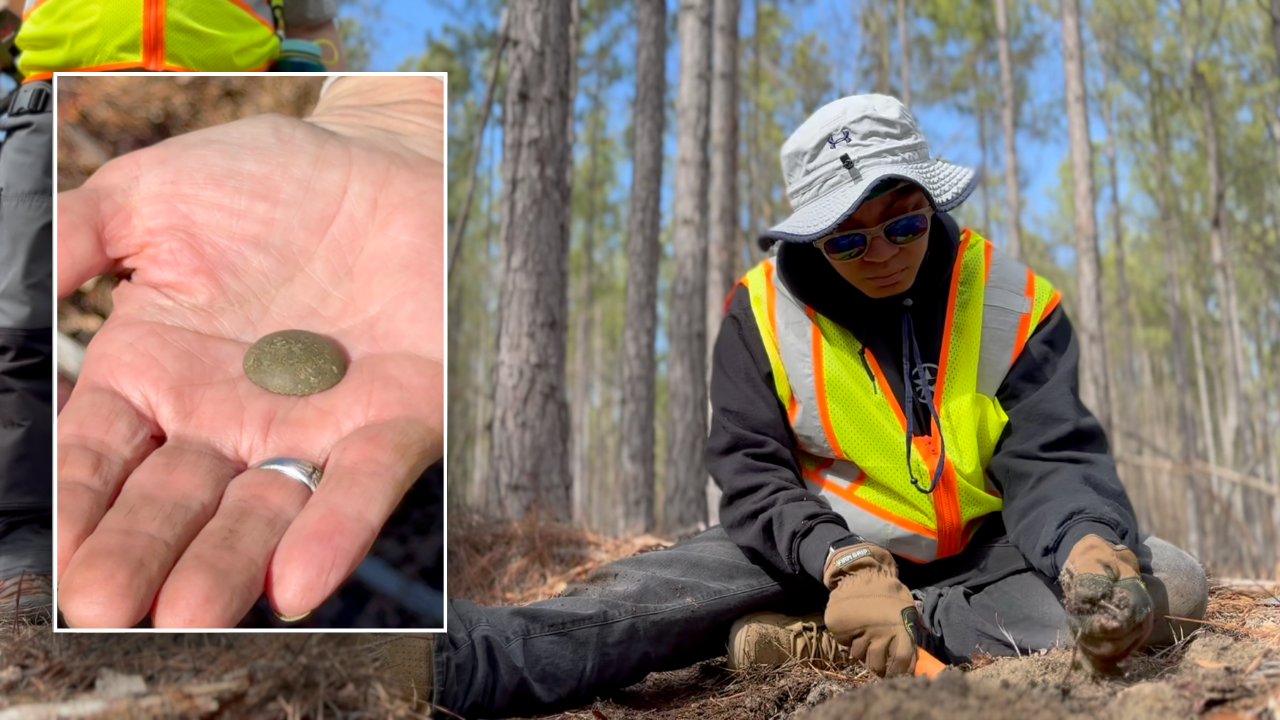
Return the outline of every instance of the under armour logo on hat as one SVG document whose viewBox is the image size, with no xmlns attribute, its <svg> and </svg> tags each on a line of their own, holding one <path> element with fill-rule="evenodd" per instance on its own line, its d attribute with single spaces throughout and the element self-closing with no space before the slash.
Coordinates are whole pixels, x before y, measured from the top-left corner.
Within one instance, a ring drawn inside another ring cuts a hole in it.
<svg viewBox="0 0 1280 720">
<path fill-rule="evenodd" d="M 896 97 L 872 94 L 846 97 L 825 105 L 810 116 L 784 143 L 780 155 L 788 196 L 793 212 L 789 218 L 760 236 L 764 247 L 776 240 L 791 242 L 810 242 L 831 231 L 860 205 L 879 182 L 893 177 L 922 187 L 936 210 L 947 211 L 960 204 L 975 188 L 974 170 L 933 158 L 915 119 Z"/>
</svg>

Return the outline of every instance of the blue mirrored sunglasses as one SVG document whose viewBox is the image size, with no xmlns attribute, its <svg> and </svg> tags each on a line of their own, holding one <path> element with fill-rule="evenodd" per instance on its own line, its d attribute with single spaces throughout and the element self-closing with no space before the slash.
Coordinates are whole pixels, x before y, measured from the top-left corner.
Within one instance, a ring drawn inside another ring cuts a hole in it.
<svg viewBox="0 0 1280 720">
<path fill-rule="evenodd" d="M 908 213 L 889 220 L 874 228 L 862 230 L 840 232 L 817 239 L 814 243 L 830 260 L 841 262 L 855 260 L 863 256 L 869 247 L 870 239 L 879 233 L 890 243 L 896 246 L 905 246 L 923 237 L 929 230 L 931 217 L 933 212 L 932 208 L 926 208 Z"/>
</svg>

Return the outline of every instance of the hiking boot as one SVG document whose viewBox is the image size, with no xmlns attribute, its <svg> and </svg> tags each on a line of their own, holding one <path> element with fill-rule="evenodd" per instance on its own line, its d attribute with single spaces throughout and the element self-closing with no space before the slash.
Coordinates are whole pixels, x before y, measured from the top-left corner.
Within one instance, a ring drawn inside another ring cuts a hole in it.
<svg viewBox="0 0 1280 720">
<path fill-rule="evenodd" d="M 778 667 L 792 660 L 808 661 L 820 668 L 829 668 L 848 661 L 846 652 L 826 629 L 823 614 L 817 613 L 801 617 L 794 617 L 767 611 L 746 615 L 735 622 L 730 631 L 728 662 L 730 669 L 739 670 L 754 666 Z"/>
<path fill-rule="evenodd" d="M 420 702 L 430 703 L 433 691 L 433 650 L 436 634 L 388 634 L 374 636 L 364 647 L 381 667 L 391 671 L 396 683 L 405 695 Z"/>
<path fill-rule="evenodd" d="M 0 622 L 46 622 L 50 619 L 52 608 L 52 575 L 24 574 L 0 580 Z"/>
</svg>

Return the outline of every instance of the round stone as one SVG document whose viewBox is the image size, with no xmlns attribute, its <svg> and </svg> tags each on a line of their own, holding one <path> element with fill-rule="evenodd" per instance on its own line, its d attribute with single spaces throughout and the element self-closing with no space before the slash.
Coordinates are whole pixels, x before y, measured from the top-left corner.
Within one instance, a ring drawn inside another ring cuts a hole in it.
<svg viewBox="0 0 1280 720">
<path fill-rule="evenodd" d="M 332 339 L 305 330 L 285 330 L 268 334 L 253 344 L 244 355 L 243 368 L 246 375 L 253 383 L 273 393 L 294 396 L 306 396 L 321 392 L 335 386 L 343 377 L 347 369 L 346 358 L 340 346 Z"/>
</svg>

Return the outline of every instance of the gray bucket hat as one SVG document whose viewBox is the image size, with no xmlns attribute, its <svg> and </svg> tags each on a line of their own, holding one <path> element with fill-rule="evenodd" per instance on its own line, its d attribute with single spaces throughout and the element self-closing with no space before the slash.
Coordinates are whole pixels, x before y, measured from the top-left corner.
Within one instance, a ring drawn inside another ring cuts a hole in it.
<svg viewBox="0 0 1280 720">
<path fill-rule="evenodd" d="M 811 242 L 828 233 L 853 212 L 879 182 L 890 177 L 909 181 L 922 188 L 937 211 L 948 211 L 959 205 L 975 189 L 977 177 L 973 169 L 933 158 L 914 117 L 895 97 L 870 94 L 846 97 L 827 104 L 810 116 L 784 143 L 780 155 L 792 215 L 759 238 L 764 247 L 775 241 Z"/>
</svg>

